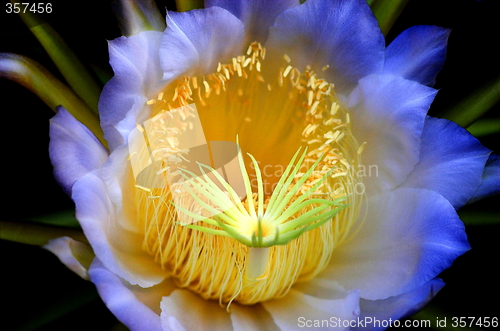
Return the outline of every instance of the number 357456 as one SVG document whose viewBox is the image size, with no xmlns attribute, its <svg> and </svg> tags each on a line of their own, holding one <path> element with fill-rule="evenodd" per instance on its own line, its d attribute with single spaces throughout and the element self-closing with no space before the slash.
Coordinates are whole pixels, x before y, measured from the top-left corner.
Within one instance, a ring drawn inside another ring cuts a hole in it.
<svg viewBox="0 0 500 331">
<path fill-rule="evenodd" d="M 50 3 L 12 3 L 8 2 L 10 3 L 6 3 L 6 13 L 15 13 L 15 14 L 31 12 L 32 13 L 42 14 L 45 13 L 51 13 L 52 11 L 52 4 Z"/>
</svg>

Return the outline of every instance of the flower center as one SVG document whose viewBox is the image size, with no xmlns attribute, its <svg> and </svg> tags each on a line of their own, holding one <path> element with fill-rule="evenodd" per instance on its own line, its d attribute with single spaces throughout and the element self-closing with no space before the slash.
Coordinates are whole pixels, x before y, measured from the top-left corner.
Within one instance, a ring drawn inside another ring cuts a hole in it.
<svg viewBox="0 0 500 331">
<path fill-rule="evenodd" d="M 234 300 L 242 304 L 251 304 L 284 296 L 295 283 L 311 279 L 326 267 L 335 247 L 352 233 L 360 204 L 359 179 L 356 173 L 361 149 L 350 132 L 349 114 L 336 99 L 334 86 L 309 69 L 302 73 L 290 65 L 290 59 L 285 55 L 279 68 L 265 65 L 265 48 L 254 42 L 246 54 L 233 58 L 228 64 L 219 64 L 216 73 L 201 77 L 185 77 L 170 85 L 148 104 L 153 114 L 151 123 L 138 125 L 137 139 L 145 141 L 131 159 L 133 164 L 137 154 L 154 166 L 147 174 L 136 178 L 136 199 L 139 221 L 145 232 L 143 246 L 171 276 L 178 286 L 190 289 L 206 299 L 217 299 L 222 304 L 229 304 Z M 217 149 L 232 150 L 231 157 L 217 155 Z M 208 150 L 203 160 L 198 150 Z M 194 142 L 206 141 L 204 146 Z"/>
</svg>

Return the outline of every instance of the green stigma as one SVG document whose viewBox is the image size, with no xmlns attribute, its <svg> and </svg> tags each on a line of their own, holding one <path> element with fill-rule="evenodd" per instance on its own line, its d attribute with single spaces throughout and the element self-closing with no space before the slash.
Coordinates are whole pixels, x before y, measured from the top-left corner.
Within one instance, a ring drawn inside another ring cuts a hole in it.
<svg viewBox="0 0 500 331">
<path fill-rule="evenodd" d="M 346 199 L 347 195 L 333 199 L 327 199 L 317 198 L 318 194 L 330 196 L 332 192 L 325 191 L 325 183 L 331 176 L 334 169 L 328 171 L 308 189 L 304 191 L 304 185 L 320 162 L 323 157 L 318 158 L 314 163 L 303 175 L 298 174 L 307 154 L 307 148 L 301 153 L 299 148 L 284 171 L 269 199 L 265 198 L 262 174 L 258 163 L 252 155 L 248 154 L 251 159 L 257 181 L 257 195 L 253 193 L 250 179 L 240 152 L 238 158 L 246 192 L 247 199 L 243 202 L 231 186 L 219 173 L 209 166 L 198 163 L 202 175 L 198 176 L 188 170 L 179 168 L 183 180 L 182 185 L 194 201 L 213 216 L 207 217 L 189 210 L 173 202 L 177 209 L 194 220 L 204 223 L 203 225 L 178 223 L 185 227 L 210 234 L 232 238 L 251 248 L 263 248 L 279 245 L 284 245 L 297 238 L 306 232 L 317 228 L 329 221 L 347 205 L 342 203 Z"/>
</svg>

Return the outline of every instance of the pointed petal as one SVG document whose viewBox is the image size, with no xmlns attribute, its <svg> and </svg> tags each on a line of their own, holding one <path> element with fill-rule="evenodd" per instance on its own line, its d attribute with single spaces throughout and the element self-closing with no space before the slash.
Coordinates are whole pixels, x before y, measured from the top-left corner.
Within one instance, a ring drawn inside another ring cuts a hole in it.
<svg viewBox="0 0 500 331">
<path fill-rule="evenodd" d="M 58 257 L 61 262 L 74 272 L 84 279 L 89 280 L 88 270 L 92 261 L 95 256 L 91 248 L 88 244 L 80 242 L 68 237 L 61 237 L 49 241 L 43 248 L 48 250 Z"/>
<path fill-rule="evenodd" d="M 210 300 L 205 300 L 196 294 L 188 290 L 176 290 L 171 294 L 163 298 L 161 302 L 161 322 L 165 330 L 215 330 L 232 330 L 231 320 L 229 314 L 217 301 Z"/>
<path fill-rule="evenodd" d="M 137 226 L 137 208 L 135 188 L 136 182 L 130 164 L 129 159 L 130 151 L 127 145 L 123 145 L 114 150 L 102 168 L 101 176 L 106 187 L 107 195 L 112 203 L 116 214 L 116 220 L 120 227 L 126 230 L 140 235 L 144 235 L 144 226 Z"/>
<path fill-rule="evenodd" d="M 353 321 L 360 315 L 359 304 L 359 296 L 357 291 L 352 292 L 342 299 L 332 300 L 321 299 L 305 294 L 291 288 L 289 293 L 281 299 L 268 301 L 261 303 L 272 315 L 277 325 L 283 330 L 302 330 L 306 327 L 310 328 L 314 327 L 313 321 L 328 322 L 327 325 L 321 325 L 322 328 L 328 328 L 334 330 L 343 330 L 347 327 L 340 325 L 334 325 L 334 323 L 348 323 L 348 321 Z"/>
<path fill-rule="evenodd" d="M 97 174 L 92 172 L 83 177 L 74 184 L 72 197 L 76 205 L 76 216 L 97 257 L 101 260 L 105 267 L 133 285 L 137 284 L 144 287 L 149 287 L 160 283 L 166 276 L 166 272 L 154 262 L 154 259 L 142 250 L 142 243 L 143 237 L 121 227 L 118 221 L 114 207 L 107 194 L 105 184 Z"/>
<path fill-rule="evenodd" d="M 427 117 L 422 134 L 419 161 L 402 187 L 422 188 L 432 190 L 445 197 L 457 209 L 464 205 L 471 197 L 481 183 L 483 171 L 490 152 L 487 148 L 483 147 L 478 140 L 471 135 L 463 128 L 448 120 Z"/>
<path fill-rule="evenodd" d="M 292 59 L 292 64 L 302 71 L 309 65 L 318 73 L 324 66 L 329 65 L 329 69 L 324 72 L 326 78 L 335 85 L 337 90 L 344 92 L 353 88 L 359 79 L 370 74 L 381 72 L 384 58 L 385 42 L 377 22 L 365 0 L 346 1 L 334 0 L 314 0 L 285 11 L 277 18 L 274 26 L 270 30 L 269 37 L 266 44 L 268 57 L 273 58 L 279 62 L 285 53 Z"/>
<path fill-rule="evenodd" d="M 484 169 L 482 177 L 482 181 L 480 185 L 469 202 L 472 203 L 481 199 L 491 196 L 495 195 L 500 194 L 500 156 L 495 154 L 491 154 L 488 160 Z"/>
<path fill-rule="evenodd" d="M 434 26 L 413 26 L 402 32 L 387 48 L 384 69 L 384 73 L 402 76 L 404 78 L 416 81 L 424 85 L 434 86 L 436 76 L 443 66 L 445 60 L 447 41 L 451 30 Z"/>
<path fill-rule="evenodd" d="M 186 12 L 168 12 L 167 17 L 167 25 L 162 42 L 160 53 L 164 80 L 169 81 L 180 75 L 203 75 L 215 72 L 219 62 L 228 61 L 232 56 L 240 55 L 243 50 L 244 30 L 242 22 L 225 9 L 218 7 L 213 7 L 202 10 L 194 10 Z"/>
<path fill-rule="evenodd" d="M 361 314 L 360 319 L 367 323 L 362 326 L 361 325 L 353 329 L 357 331 L 366 330 L 371 330 L 376 331 L 385 329 L 385 327 L 375 325 L 373 321 L 377 320 L 380 321 L 398 320 L 412 315 L 421 309 L 442 289 L 445 284 L 441 279 L 433 279 L 420 287 L 410 292 L 386 299 L 382 300 L 373 300 L 375 301 L 360 299 Z"/>
<path fill-rule="evenodd" d="M 299 5 L 299 0 L 279 0 L 275 1 L 261 0 L 207 0 L 205 3 L 205 7 L 209 7 L 216 6 L 221 7 L 227 10 L 242 21 L 245 26 L 246 44 L 256 41 L 263 43 L 266 41 L 269 33 L 269 29 L 274 23 L 277 16 L 286 9 Z"/>
<path fill-rule="evenodd" d="M 129 37 L 120 37 L 109 42 L 110 63 L 114 72 L 114 77 L 105 85 L 99 101 L 99 108 L 101 123 L 105 137 L 109 144 L 111 150 L 124 143 L 129 131 L 134 128 L 137 122 L 143 122 L 145 118 L 139 118 L 147 100 L 157 92 L 160 86 L 157 85 L 161 79 L 161 72 L 159 56 L 160 45 L 163 33 L 155 31 L 145 31 Z M 120 131 L 115 126 L 126 117 L 128 113 L 130 118 Z"/>
<path fill-rule="evenodd" d="M 330 265 L 318 278 L 330 279 L 338 282 L 348 290 L 359 289 L 361 298 L 372 300 L 384 299 L 414 290 L 435 277 L 442 271 L 450 266 L 456 258 L 471 248 L 468 243 L 463 224 L 458 217 L 452 205 L 444 198 L 435 192 L 421 189 L 397 189 L 393 191 L 371 198 L 367 201 L 367 216 L 357 233 L 346 242 L 339 245 L 334 251 Z"/>
<path fill-rule="evenodd" d="M 162 329 L 159 312 L 160 303 L 162 296 L 167 295 L 173 291 L 174 287 L 171 281 L 167 280 L 159 285 L 146 289 L 131 285 L 124 281 L 104 267 L 104 266 L 97 258 L 92 264 L 89 270 L 89 274 L 92 282 L 96 285 L 99 294 L 110 311 L 124 324 L 132 331 L 141 331 L 145 330 L 152 331 L 162 331 Z"/>
<path fill-rule="evenodd" d="M 54 168 L 54 176 L 66 193 L 71 194 L 71 188 L 75 182 L 89 172 L 100 167 L 105 161 L 108 155 L 106 150 L 91 131 L 77 120 L 65 109 L 60 107 L 58 113 L 50 120 L 50 134 L 49 153 L 52 164 Z"/>
<path fill-rule="evenodd" d="M 300 283 L 294 285 L 294 289 L 304 293 L 318 298 L 331 300 L 336 299 L 341 299 L 345 298 L 348 292 L 345 288 L 336 281 L 331 279 L 325 278 L 320 278 L 316 277 L 311 279 L 306 282 Z"/>
<path fill-rule="evenodd" d="M 353 132 L 359 143 L 367 142 L 361 156 L 363 164 L 366 168 L 374 167 L 377 171 L 375 175 L 363 178 L 368 194 L 390 190 L 403 182 L 419 160 L 420 138 L 427 112 L 437 91 L 413 81 L 406 80 L 400 77 L 387 75 L 371 75 L 361 80 L 355 90 L 350 94 L 346 103 L 351 115 Z"/>
</svg>

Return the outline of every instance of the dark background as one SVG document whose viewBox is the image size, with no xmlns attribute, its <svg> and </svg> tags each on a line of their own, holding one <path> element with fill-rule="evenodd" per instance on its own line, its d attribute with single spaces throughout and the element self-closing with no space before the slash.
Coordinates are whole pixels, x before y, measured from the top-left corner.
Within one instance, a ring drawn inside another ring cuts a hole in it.
<svg viewBox="0 0 500 331">
<path fill-rule="evenodd" d="M 6 330 L 121 330 L 98 297 L 92 284 L 81 279 L 63 266 L 52 254 L 37 247 L 0 241 L 1 290 L 0 329 Z M 3 220 L 20 221 L 62 210 L 73 209 L 72 201 L 62 191 L 54 180 L 47 150 L 49 121 L 54 114 L 45 104 L 23 87 L 5 79 L 0 79 L 0 98 L 4 170 L 2 204 Z M 435 87 L 440 90 L 430 111 L 434 115 L 459 100 L 482 83 L 500 75 L 500 52 L 497 48 L 500 40 L 499 0 L 411 0 L 387 37 L 388 42 L 407 27 L 422 24 L 435 25 L 452 28 L 445 67 L 439 75 Z M 499 228 L 498 224 L 466 227 L 472 250 L 456 260 L 455 264 L 441 275 L 447 284 L 433 302 L 433 306 L 450 316 L 490 317 L 499 315 L 497 300 L 499 296 L 498 248 Z M 52 1 L 54 12 L 42 16 L 60 33 L 86 64 L 96 66 L 112 73 L 108 64 L 107 41 L 121 35 L 108 1 L 89 0 L 80 2 L 72 1 Z M 38 61 L 53 73 L 57 72 L 44 50 L 16 14 L 6 14 L 4 4 L 0 9 L 0 52 L 10 52 L 25 55 Z M 498 211 L 498 196 L 466 207 L 469 211 Z M 499 133 L 479 138 L 485 146 L 498 152 Z M 485 115 L 498 122 L 500 113 L 498 105 Z M 175 3 L 156 1 L 164 14 L 166 5 L 171 10 L 175 10 Z M 53 311 L 62 316 L 54 319 Z"/>
</svg>

